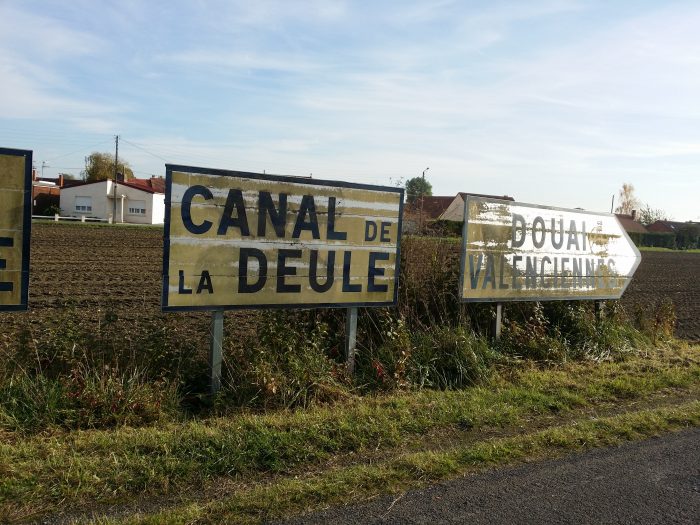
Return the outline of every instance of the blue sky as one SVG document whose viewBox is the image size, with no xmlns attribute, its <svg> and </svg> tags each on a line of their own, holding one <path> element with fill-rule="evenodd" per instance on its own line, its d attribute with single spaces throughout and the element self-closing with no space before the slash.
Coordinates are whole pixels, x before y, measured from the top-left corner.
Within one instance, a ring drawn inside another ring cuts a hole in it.
<svg viewBox="0 0 700 525">
<path fill-rule="evenodd" d="M 191 165 L 393 185 L 426 171 L 435 194 L 452 195 L 459 191 L 511 195 L 524 202 L 609 212 L 611 198 L 625 181 L 634 184 L 638 199 L 680 220 L 700 220 L 698 169 L 700 161 L 700 8 L 699 2 L 553 0 L 525 2 L 427 1 L 118 1 L 73 0 L 69 2 L 0 0 L 0 146 L 32 149 L 37 167 L 46 161 L 45 176 L 79 171 L 91 151 L 114 151 L 114 134 L 121 135 L 120 151 L 140 177 L 164 174 L 165 162 Z"/>
</svg>

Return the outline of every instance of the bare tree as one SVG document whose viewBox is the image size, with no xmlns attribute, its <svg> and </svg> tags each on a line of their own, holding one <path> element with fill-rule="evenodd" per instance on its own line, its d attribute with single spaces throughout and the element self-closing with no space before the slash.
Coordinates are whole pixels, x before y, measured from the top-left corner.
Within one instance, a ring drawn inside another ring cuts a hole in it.
<svg viewBox="0 0 700 525">
<path fill-rule="evenodd" d="M 644 206 L 640 208 L 637 214 L 636 219 L 641 223 L 646 226 L 660 220 L 661 221 L 665 221 L 670 220 L 670 217 L 664 210 L 660 209 L 651 208 L 648 203 L 644 205 Z"/>
<path fill-rule="evenodd" d="M 615 210 L 616 213 L 625 214 L 631 214 L 633 210 L 639 209 L 640 203 L 634 193 L 634 186 L 630 183 L 624 183 L 618 193 L 618 206 Z"/>
</svg>

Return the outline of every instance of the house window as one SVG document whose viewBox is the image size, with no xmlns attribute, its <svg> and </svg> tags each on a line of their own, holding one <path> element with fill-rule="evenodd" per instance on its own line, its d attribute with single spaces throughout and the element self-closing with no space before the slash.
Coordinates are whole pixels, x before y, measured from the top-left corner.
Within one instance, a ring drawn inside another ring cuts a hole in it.
<svg viewBox="0 0 700 525">
<path fill-rule="evenodd" d="M 88 196 L 75 196 L 75 211 L 82 213 L 92 212 L 92 198 Z"/>
<path fill-rule="evenodd" d="M 145 201 L 141 200 L 129 200 L 128 211 L 129 214 L 144 215 L 146 214 L 146 210 Z"/>
</svg>

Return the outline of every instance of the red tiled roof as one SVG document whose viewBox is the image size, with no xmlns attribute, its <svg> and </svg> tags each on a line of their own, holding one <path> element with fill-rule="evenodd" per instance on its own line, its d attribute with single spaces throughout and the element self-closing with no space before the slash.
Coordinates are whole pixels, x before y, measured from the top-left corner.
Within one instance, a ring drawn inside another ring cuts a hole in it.
<svg viewBox="0 0 700 525">
<path fill-rule="evenodd" d="M 118 184 L 133 188 L 150 193 L 165 193 L 165 180 L 161 177 L 153 177 L 150 179 L 130 179 L 127 181 L 119 181 Z M 106 182 L 105 180 L 89 182 L 77 181 L 67 181 L 64 182 L 64 187 L 72 187 Z"/>
<path fill-rule="evenodd" d="M 408 213 L 421 213 L 421 206 L 424 218 L 427 220 L 437 219 L 449 206 L 454 201 L 455 197 L 453 196 L 425 196 L 422 200 L 422 207 L 421 204 L 421 198 L 417 198 L 413 203 L 407 205 L 405 211 Z"/>
<path fill-rule="evenodd" d="M 489 198 L 514 201 L 514 198 L 509 196 L 500 196 L 472 193 L 464 192 L 460 192 L 455 196 L 427 196 L 423 198 L 422 211 L 423 215 L 426 220 L 435 220 L 444 214 L 457 197 L 461 197 L 464 202 L 467 196 L 472 196 Z M 417 214 L 421 213 L 421 199 L 417 198 L 412 204 L 406 204 L 405 212 L 409 214 Z"/>
<path fill-rule="evenodd" d="M 133 187 L 151 193 L 165 193 L 165 180 L 161 177 L 153 177 L 150 179 L 130 179 L 127 181 L 121 182 L 119 183 L 128 186 Z"/>
<path fill-rule="evenodd" d="M 64 179 L 63 186 L 61 187 L 71 187 L 83 185 L 88 184 L 85 182 L 80 180 L 72 179 Z"/>
<path fill-rule="evenodd" d="M 646 227 L 632 218 L 632 215 L 622 214 L 616 214 L 616 216 L 627 233 L 647 233 L 648 231 Z"/>
<path fill-rule="evenodd" d="M 671 221 L 658 220 L 653 223 L 647 226 L 648 231 L 654 232 L 669 233 L 675 233 L 681 228 L 685 226 L 699 226 L 700 223 L 691 221 L 687 222 Z"/>
</svg>

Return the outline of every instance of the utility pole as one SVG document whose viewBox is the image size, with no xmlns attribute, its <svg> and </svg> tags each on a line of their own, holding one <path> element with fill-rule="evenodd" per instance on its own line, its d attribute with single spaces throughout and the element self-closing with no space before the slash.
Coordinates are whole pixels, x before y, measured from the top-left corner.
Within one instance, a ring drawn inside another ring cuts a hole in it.
<svg viewBox="0 0 700 525">
<path fill-rule="evenodd" d="M 113 216 L 112 222 L 116 223 L 117 197 L 117 181 L 118 159 L 119 135 L 115 135 L 115 162 L 114 169 L 113 192 Z"/>
<path fill-rule="evenodd" d="M 422 171 L 422 175 L 423 187 L 421 193 L 421 201 L 419 229 L 421 234 L 423 233 L 423 209 L 425 190 L 425 172 L 430 169 L 427 166 L 426 169 Z"/>
<path fill-rule="evenodd" d="M 611 203 L 611 208 L 610 213 L 613 213 L 614 204 L 615 196 L 613 193 Z"/>
</svg>

